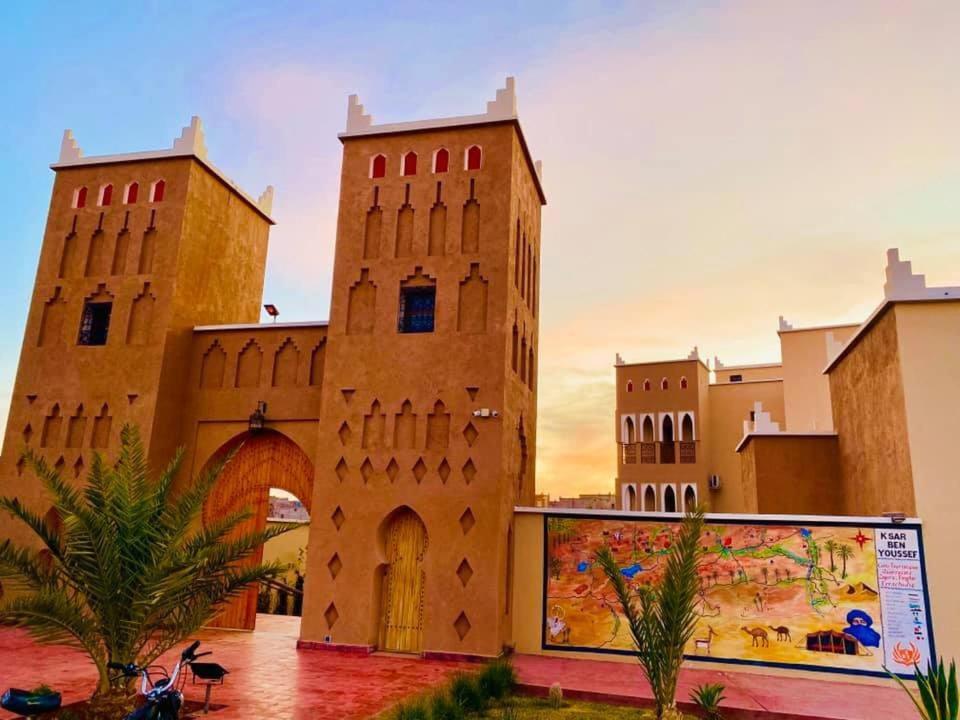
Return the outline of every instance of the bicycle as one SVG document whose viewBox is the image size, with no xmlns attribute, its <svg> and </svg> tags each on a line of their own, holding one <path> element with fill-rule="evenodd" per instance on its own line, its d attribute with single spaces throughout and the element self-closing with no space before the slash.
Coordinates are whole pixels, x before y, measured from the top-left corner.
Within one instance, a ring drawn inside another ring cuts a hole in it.
<svg viewBox="0 0 960 720">
<path fill-rule="evenodd" d="M 120 671 L 123 677 L 132 678 L 141 677 L 140 693 L 146 699 L 144 704 L 125 716 L 124 720 L 178 720 L 183 704 L 183 690 L 186 680 L 184 669 L 201 657 L 212 654 L 211 652 L 195 653 L 201 641 L 195 641 L 181 653 L 180 658 L 169 675 L 163 666 L 155 665 L 140 667 L 133 663 L 125 664 L 112 662 L 108 663 L 108 669 Z M 163 674 L 154 681 L 151 675 Z"/>
</svg>

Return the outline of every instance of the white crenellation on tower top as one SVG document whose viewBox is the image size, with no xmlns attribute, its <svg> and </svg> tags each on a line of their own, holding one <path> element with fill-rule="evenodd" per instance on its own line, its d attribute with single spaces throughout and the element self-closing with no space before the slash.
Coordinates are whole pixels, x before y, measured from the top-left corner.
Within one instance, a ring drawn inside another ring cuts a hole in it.
<svg viewBox="0 0 960 720">
<path fill-rule="evenodd" d="M 899 259 L 899 248 L 889 248 L 887 252 L 886 281 L 884 285 L 884 296 L 886 300 L 915 300 L 960 297 L 960 286 L 927 287 L 925 275 L 912 273 L 912 262 Z"/>
<path fill-rule="evenodd" d="M 190 125 L 183 128 L 180 136 L 174 140 L 173 146 L 173 151 L 178 154 L 192 154 L 204 160 L 208 159 L 204 133 L 202 122 L 199 116 L 192 116 Z"/>
<path fill-rule="evenodd" d="M 76 140 L 71 129 L 66 129 L 63 135 L 58 162 L 63 163 L 79 161 L 83 156 L 83 152 Z"/>
</svg>

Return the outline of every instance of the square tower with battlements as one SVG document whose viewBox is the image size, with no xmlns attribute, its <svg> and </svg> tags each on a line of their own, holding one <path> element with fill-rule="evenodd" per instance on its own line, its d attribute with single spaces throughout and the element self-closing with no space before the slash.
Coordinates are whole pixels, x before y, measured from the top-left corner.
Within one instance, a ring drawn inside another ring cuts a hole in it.
<svg viewBox="0 0 960 720">
<path fill-rule="evenodd" d="M 152 463 L 167 463 L 181 440 L 180 412 L 192 390 L 186 383 L 194 325 L 222 322 L 253 322 L 258 320 L 269 230 L 272 188 L 255 201 L 224 176 L 208 159 L 200 119 L 196 117 L 169 149 L 85 158 L 69 130 L 65 133 L 58 161 L 51 166 L 56 173 L 0 461 L 0 495 L 16 496 L 43 514 L 44 503 L 40 483 L 23 467 L 22 450 L 32 448 L 69 478 L 84 478 L 95 451 L 113 458 L 119 442 L 119 428 L 127 422 L 139 426 Z M 19 533 L 22 529 L 4 517 L 0 536 Z"/>
<path fill-rule="evenodd" d="M 533 505 L 541 206 L 545 203 L 537 165 L 532 159 L 517 117 L 512 77 L 481 115 L 377 125 L 354 97 L 350 98 L 343 154 L 336 251 L 315 477 L 302 642 L 407 652 L 495 655 L 510 641 L 512 517 L 514 505 Z"/>
</svg>

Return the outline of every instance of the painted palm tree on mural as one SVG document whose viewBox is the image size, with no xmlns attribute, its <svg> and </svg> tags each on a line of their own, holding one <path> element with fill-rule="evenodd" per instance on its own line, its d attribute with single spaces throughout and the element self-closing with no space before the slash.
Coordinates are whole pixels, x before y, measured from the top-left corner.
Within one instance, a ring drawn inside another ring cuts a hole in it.
<svg viewBox="0 0 960 720">
<path fill-rule="evenodd" d="M 841 577 L 845 579 L 847 576 L 847 561 L 853 557 L 853 550 L 849 545 L 841 544 L 837 550 L 842 564 Z"/>
<path fill-rule="evenodd" d="M 30 528 L 45 549 L 40 551 L 18 546 L 9 539 L 0 544 L 0 578 L 15 590 L 0 606 L 0 621 L 24 628 L 39 642 L 71 645 L 89 654 L 99 675 L 93 705 L 105 710 L 130 705 L 127 681 L 108 675 L 108 662 L 131 663 L 144 667 L 201 628 L 229 601 L 257 581 L 276 578 L 287 569 L 280 563 L 244 565 L 239 562 L 253 555 L 266 541 L 298 526 L 286 525 L 248 533 L 235 532 L 250 513 L 243 511 L 231 513 L 202 528 L 197 518 L 224 464 L 220 463 L 177 494 L 173 487 L 182 456 L 182 450 L 156 479 L 151 478 L 139 432 L 129 425 L 122 429 L 119 459 L 114 467 L 96 454 L 84 488 L 67 482 L 39 456 L 29 452 L 24 457 L 53 500 L 54 518 L 34 513 L 15 498 L 0 498 L 0 507 Z"/>
<path fill-rule="evenodd" d="M 829 554 L 830 560 L 830 571 L 835 573 L 836 569 L 835 558 L 835 553 L 838 548 L 838 544 L 833 540 L 831 539 L 826 541 L 824 546 Z"/>
</svg>

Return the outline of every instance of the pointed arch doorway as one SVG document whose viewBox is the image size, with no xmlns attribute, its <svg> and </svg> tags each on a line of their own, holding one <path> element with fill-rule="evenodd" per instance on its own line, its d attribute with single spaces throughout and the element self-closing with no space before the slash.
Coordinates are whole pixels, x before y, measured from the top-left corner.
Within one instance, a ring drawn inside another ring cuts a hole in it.
<svg viewBox="0 0 960 720">
<path fill-rule="evenodd" d="M 384 537 L 387 562 L 382 582 L 381 614 L 378 645 L 381 650 L 408 653 L 419 653 L 422 649 L 423 623 L 423 607 L 425 580 L 423 562 L 428 543 L 426 528 L 417 514 L 408 508 L 401 508 L 389 517 L 384 528 Z"/>
<path fill-rule="evenodd" d="M 279 432 L 265 430 L 255 434 L 245 433 L 227 442 L 214 455 L 207 465 L 221 460 L 231 452 L 236 452 L 223 469 L 203 508 L 203 521 L 206 526 L 230 513 L 248 509 L 252 516 L 234 531 L 239 534 L 264 529 L 267 524 L 270 488 L 276 488 L 291 493 L 301 501 L 309 514 L 311 509 L 314 470 L 311 460 L 294 441 Z M 258 586 L 252 586 L 230 603 L 209 625 L 213 627 L 254 630 L 256 619 Z M 243 563 L 249 565 L 261 562 L 263 552 L 262 548 Z"/>
</svg>

